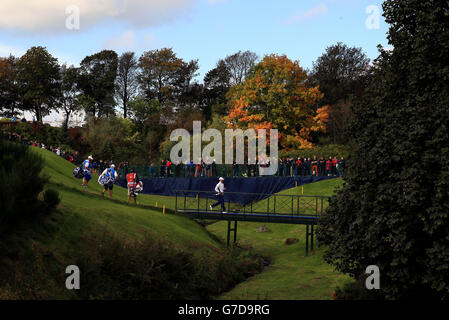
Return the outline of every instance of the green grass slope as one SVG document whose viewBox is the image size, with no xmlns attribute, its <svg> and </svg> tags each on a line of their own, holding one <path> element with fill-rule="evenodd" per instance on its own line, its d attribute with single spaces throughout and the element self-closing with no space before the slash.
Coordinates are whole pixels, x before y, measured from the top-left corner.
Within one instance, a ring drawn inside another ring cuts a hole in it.
<svg viewBox="0 0 449 320">
<path fill-rule="evenodd" d="M 50 178 L 48 187 L 58 190 L 61 194 L 62 201 L 59 208 L 69 213 L 76 224 L 76 218 L 81 217 L 80 221 L 87 221 L 91 225 L 108 227 L 110 231 L 124 233 L 138 237 L 142 230 L 146 229 L 167 237 L 177 242 L 196 241 L 215 245 L 219 245 L 206 231 L 191 220 L 180 215 L 164 214 L 159 210 L 152 210 L 145 207 L 146 204 L 154 206 L 157 201 L 159 207 L 166 203 L 167 208 L 172 208 L 174 200 L 169 197 L 155 197 L 141 194 L 138 198 L 138 207 L 131 202 L 128 206 L 127 202 L 127 189 L 114 186 L 112 202 L 107 194 L 102 199 L 101 194 L 102 188 L 97 181 L 98 176 L 93 176 L 88 188 L 81 187 L 81 180 L 73 177 L 72 172 L 75 166 L 59 157 L 54 153 L 40 149 L 33 149 L 43 157 L 45 161 L 44 174 Z"/>
<path fill-rule="evenodd" d="M 139 195 L 139 205 L 127 204 L 127 190 L 118 187 L 114 188 L 113 200 L 101 197 L 101 187 L 94 176 L 87 189 L 81 187 L 81 180 L 75 179 L 71 173 L 75 166 L 53 153 L 42 149 L 32 148 L 33 152 L 37 152 L 43 157 L 45 164 L 42 174 L 48 177 L 49 181 L 45 188 L 59 190 L 61 201 L 56 210 L 48 216 L 37 218 L 31 218 L 20 223 L 11 235 L 0 239 L 0 299 L 15 299 L 19 298 L 34 299 L 65 299 L 76 298 L 75 292 L 65 289 L 65 267 L 72 264 L 81 251 L 86 249 L 86 240 L 92 237 L 100 239 L 104 233 L 113 234 L 126 239 L 142 239 L 147 231 L 170 241 L 199 255 L 205 250 L 216 253 L 223 246 L 212 234 L 199 224 L 181 215 L 167 213 L 164 215 L 160 209 L 155 210 L 147 207 L 157 201 L 162 205 L 164 200 L 174 201 L 165 197 L 152 198 L 145 195 Z"/>
</svg>

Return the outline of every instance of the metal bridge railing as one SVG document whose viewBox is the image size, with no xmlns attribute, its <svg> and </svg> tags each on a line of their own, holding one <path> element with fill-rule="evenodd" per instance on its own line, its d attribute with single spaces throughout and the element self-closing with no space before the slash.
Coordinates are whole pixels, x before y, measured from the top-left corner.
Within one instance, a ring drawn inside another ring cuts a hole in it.
<svg viewBox="0 0 449 320">
<path fill-rule="evenodd" d="M 280 215 L 294 216 L 319 217 L 327 206 L 329 197 L 323 196 L 293 195 L 232 192 L 225 192 L 224 196 L 226 212 L 230 213 L 251 214 L 279 216 Z M 198 212 L 205 213 L 209 212 L 213 213 L 221 212 L 220 204 L 211 210 L 209 206 L 217 201 L 217 197 L 215 192 L 205 191 L 177 190 L 176 193 L 176 210 L 184 212 Z"/>
</svg>

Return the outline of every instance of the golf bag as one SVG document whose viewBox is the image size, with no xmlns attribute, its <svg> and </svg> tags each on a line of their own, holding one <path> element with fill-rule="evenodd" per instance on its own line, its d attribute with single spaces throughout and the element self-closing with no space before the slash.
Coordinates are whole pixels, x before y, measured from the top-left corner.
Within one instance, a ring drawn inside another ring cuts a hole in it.
<svg viewBox="0 0 449 320">
<path fill-rule="evenodd" d="M 141 192 L 143 191 L 143 183 L 142 181 L 138 181 L 140 182 L 135 186 L 137 187 L 131 187 L 130 190 L 130 195 L 132 196 L 136 196 Z"/>
<path fill-rule="evenodd" d="M 82 168 L 80 167 L 76 167 L 73 171 L 73 173 L 72 171 L 74 177 L 78 179 L 82 179 L 84 177 L 84 173 Z"/>
<path fill-rule="evenodd" d="M 107 184 L 111 181 L 113 180 L 110 177 L 106 176 L 101 176 L 99 179 L 99 184 L 103 186 Z"/>
</svg>

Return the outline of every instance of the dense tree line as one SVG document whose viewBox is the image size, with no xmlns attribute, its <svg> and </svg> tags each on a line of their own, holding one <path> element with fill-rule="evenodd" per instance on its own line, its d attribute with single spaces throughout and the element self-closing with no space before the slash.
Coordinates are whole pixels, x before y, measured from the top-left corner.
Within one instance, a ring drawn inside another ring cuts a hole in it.
<svg viewBox="0 0 449 320">
<path fill-rule="evenodd" d="M 335 137 L 347 124 L 350 111 L 338 112 L 340 104 L 350 105 L 351 97 L 361 94 L 369 69 L 368 60 L 360 48 L 350 48 L 340 43 L 327 49 L 325 54 L 318 59 L 311 72 L 302 69 L 297 61 L 291 61 L 284 56 L 271 55 L 272 61 L 268 64 L 269 56 L 261 60 L 251 51 L 240 51 L 219 60 L 214 68 L 205 74 L 202 84 L 198 80 L 199 60 L 184 61 L 169 48 L 146 51 L 138 58 L 133 51 L 119 54 L 111 50 L 105 50 L 85 57 L 78 67 L 62 65 L 43 47 L 32 47 L 21 57 L 0 58 L 0 113 L 7 117 L 25 111 L 32 112 L 38 123 L 54 109 L 64 115 L 63 129 L 67 129 L 73 115 L 83 109 L 87 118 L 86 132 L 78 143 L 87 144 L 93 142 L 87 138 L 95 125 L 116 117 L 130 120 L 131 126 L 127 139 L 134 143 L 140 143 L 145 151 L 144 159 L 155 158 L 172 130 L 176 128 L 192 129 L 192 120 L 203 121 L 203 127 L 212 126 L 225 129 L 225 117 L 231 118 L 236 105 L 236 99 L 242 99 L 249 90 L 257 90 L 255 86 L 264 85 L 267 92 L 248 102 L 254 104 L 248 108 L 256 119 L 259 108 L 263 108 L 268 121 L 288 128 L 281 132 L 289 141 L 304 140 L 300 133 L 308 139 L 302 146 L 307 146 L 328 135 L 324 130 L 319 134 L 312 128 L 318 125 L 313 120 L 321 106 L 330 105 L 329 117 L 334 129 L 328 132 Z M 291 99 L 307 91 L 316 90 L 313 98 L 306 103 L 298 104 Z M 284 64 L 297 67 L 298 77 L 288 80 L 282 70 L 286 71 Z M 263 73 L 272 73 L 275 77 L 259 81 Z M 344 143 L 346 139 L 339 137 L 332 142 Z M 309 120 L 302 120 L 301 112 L 306 113 Z M 103 141 L 114 141 L 117 137 L 110 136 Z M 278 86 L 283 82 L 289 83 L 284 89 Z M 247 127 L 262 127 L 255 122 Z M 334 92 L 334 86 L 338 86 L 338 92 Z M 278 115 L 278 122 L 272 119 Z M 313 132 L 310 138 L 307 132 Z M 289 144 L 294 147 L 301 144 Z M 295 121 L 295 111 L 298 116 Z M 112 122 L 111 127 L 117 126 Z"/>
</svg>

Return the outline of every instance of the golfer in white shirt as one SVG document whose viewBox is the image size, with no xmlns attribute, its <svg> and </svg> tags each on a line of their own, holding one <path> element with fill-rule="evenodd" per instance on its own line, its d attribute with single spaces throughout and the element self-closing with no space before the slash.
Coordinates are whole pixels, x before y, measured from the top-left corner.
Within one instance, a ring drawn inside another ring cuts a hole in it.
<svg viewBox="0 0 449 320">
<path fill-rule="evenodd" d="M 215 204 L 209 206 L 212 211 L 214 207 L 220 205 L 221 203 L 222 212 L 226 214 L 226 210 L 224 202 L 224 190 L 226 190 L 226 189 L 223 182 L 224 180 L 223 176 L 219 178 L 219 183 L 216 185 L 215 190 L 217 192 L 217 196 L 218 200 Z"/>
</svg>

